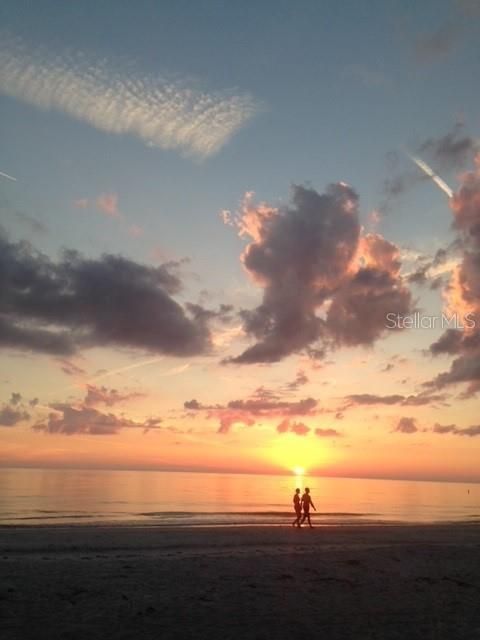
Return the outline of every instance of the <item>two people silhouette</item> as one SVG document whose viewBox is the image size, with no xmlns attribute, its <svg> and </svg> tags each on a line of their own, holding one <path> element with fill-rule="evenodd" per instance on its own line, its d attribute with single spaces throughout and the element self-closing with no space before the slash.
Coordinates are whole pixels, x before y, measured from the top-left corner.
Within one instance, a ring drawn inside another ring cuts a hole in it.
<svg viewBox="0 0 480 640">
<path fill-rule="evenodd" d="M 293 523 L 293 526 L 301 527 L 301 526 L 307 519 L 310 528 L 313 528 L 310 517 L 310 506 L 316 511 L 316 509 L 310 495 L 310 489 L 306 487 L 303 495 L 300 498 L 300 488 L 296 489 L 293 499 L 294 509 L 296 514 L 296 518 Z M 302 508 L 303 510 L 303 517 L 302 514 Z"/>
</svg>

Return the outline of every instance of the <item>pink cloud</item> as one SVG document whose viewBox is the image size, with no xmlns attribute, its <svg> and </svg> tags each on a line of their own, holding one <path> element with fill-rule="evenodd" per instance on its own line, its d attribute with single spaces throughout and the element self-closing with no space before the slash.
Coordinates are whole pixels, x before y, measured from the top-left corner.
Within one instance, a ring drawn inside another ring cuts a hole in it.
<svg viewBox="0 0 480 640">
<path fill-rule="evenodd" d="M 99 195 L 96 200 L 95 203 L 96 208 L 102 213 L 109 217 L 116 218 L 120 218 L 120 212 L 118 208 L 118 196 L 113 193 L 105 193 Z"/>
</svg>

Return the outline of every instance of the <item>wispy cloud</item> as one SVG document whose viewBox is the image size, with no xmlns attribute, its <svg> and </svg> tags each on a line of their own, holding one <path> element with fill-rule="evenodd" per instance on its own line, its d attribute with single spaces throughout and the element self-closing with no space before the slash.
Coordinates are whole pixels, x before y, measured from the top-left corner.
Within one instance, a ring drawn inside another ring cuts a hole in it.
<svg viewBox="0 0 480 640">
<path fill-rule="evenodd" d="M 3 32 L 0 50 L 0 92 L 42 108 L 60 111 L 110 133 L 136 135 L 150 146 L 182 151 L 187 156 L 207 157 L 217 152 L 258 110 L 257 102 L 248 94 L 232 91 L 207 91 L 185 81 L 158 76 L 149 76 L 132 70 L 132 65 L 117 65 L 101 60 L 91 60 L 83 52 L 55 55 L 43 49 L 29 50 L 22 41 Z"/>
</svg>

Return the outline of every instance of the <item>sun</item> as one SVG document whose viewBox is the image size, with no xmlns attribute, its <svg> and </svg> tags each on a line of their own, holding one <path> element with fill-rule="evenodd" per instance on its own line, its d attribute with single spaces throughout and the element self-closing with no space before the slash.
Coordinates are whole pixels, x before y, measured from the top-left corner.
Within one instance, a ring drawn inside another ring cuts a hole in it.
<svg viewBox="0 0 480 640">
<path fill-rule="evenodd" d="M 293 467 L 292 471 L 295 476 L 304 476 L 306 472 L 305 468 L 300 466 L 297 466 Z"/>
</svg>

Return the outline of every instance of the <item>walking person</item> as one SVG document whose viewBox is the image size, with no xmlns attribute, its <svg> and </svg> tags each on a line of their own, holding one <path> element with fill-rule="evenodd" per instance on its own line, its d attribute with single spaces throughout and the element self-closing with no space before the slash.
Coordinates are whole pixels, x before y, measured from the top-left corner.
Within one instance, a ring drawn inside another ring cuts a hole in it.
<svg viewBox="0 0 480 640">
<path fill-rule="evenodd" d="M 316 512 L 316 509 L 310 495 L 310 488 L 306 487 L 301 499 L 301 503 L 303 506 L 303 516 L 300 522 L 300 526 L 307 518 L 310 529 L 313 528 L 310 517 L 310 505 Z"/>
<path fill-rule="evenodd" d="M 293 497 L 293 501 L 294 509 L 296 514 L 296 518 L 293 523 L 294 528 L 295 526 L 300 527 L 300 519 L 302 514 L 302 510 L 300 494 L 300 490 L 301 489 L 297 488 Z"/>
</svg>

